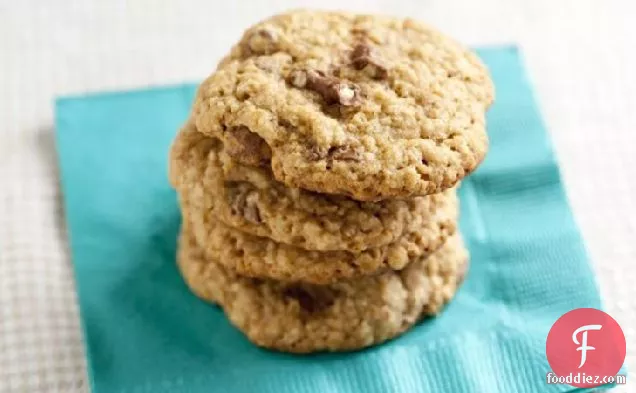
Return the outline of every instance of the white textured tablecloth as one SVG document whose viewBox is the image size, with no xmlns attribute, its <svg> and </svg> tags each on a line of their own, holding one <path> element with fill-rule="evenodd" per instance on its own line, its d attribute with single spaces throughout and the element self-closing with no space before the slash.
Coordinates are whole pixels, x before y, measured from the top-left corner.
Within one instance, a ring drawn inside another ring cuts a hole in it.
<svg viewBox="0 0 636 393">
<path fill-rule="evenodd" d="M 193 81 L 203 78 L 247 25 L 283 9 L 317 5 L 323 8 L 346 8 L 358 11 L 388 13 L 419 18 L 471 45 L 516 43 L 521 46 L 561 163 L 569 198 L 592 257 L 609 313 L 621 323 L 628 340 L 627 362 L 636 370 L 636 273 L 632 266 L 636 259 L 636 39 L 636 8 L 630 1 L 540 0 L 458 0 L 444 1 L 416 0 L 282 1 L 83 1 L 79 0 L 39 1 L 0 0 L 0 392 L 86 392 L 88 387 L 72 268 L 69 260 L 53 140 L 53 98 L 59 95 Z M 629 385 L 617 391 L 634 391 Z"/>
</svg>

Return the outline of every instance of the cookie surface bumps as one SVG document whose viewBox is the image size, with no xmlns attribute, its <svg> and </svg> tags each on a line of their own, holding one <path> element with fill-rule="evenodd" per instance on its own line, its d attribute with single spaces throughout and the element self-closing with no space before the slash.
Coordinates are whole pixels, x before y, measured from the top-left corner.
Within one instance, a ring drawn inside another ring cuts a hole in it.
<svg viewBox="0 0 636 393">
<path fill-rule="evenodd" d="M 437 313 L 454 296 L 467 267 L 467 253 L 458 236 L 451 238 L 447 244 L 427 259 L 416 260 L 401 272 L 389 272 L 355 281 L 342 281 L 328 286 L 306 285 L 293 285 L 267 280 L 252 279 L 239 276 L 219 264 L 213 259 L 206 259 L 186 226 L 181 234 L 178 259 L 179 268 L 191 290 L 203 299 L 220 305 L 230 321 L 257 345 L 272 349 L 298 353 L 353 350 L 380 343 L 397 336 L 426 316 Z"/>
<path fill-rule="evenodd" d="M 226 152 L 230 148 L 219 141 L 199 133 L 189 122 L 179 133 L 172 147 L 170 162 L 171 181 L 187 204 L 230 226 L 253 235 L 270 238 L 277 242 L 293 245 L 304 249 L 324 251 L 338 250 L 357 251 L 387 245 L 435 217 L 434 211 L 451 197 L 454 189 L 430 196 L 375 202 L 359 202 L 346 197 L 321 194 L 286 187 L 274 179 L 269 169 L 243 165 L 230 158 Z"/>
<path fill-rule="evenodd" d="M 393 242 L 386 245 L 355 252 L 341 250 L 335 251 L 324 251 L 306 250 L 296 246 L 276 242 L 268 238 L 251 235 L 222 223 L 209 213 L 188 205 L 181 199 L 181 208 L 184 220 L 188 222 L 198 242 L 210 258 L 218 259 L 220 263 L 244 276 L 273 279 L 284 281 L 326 284 L 344 278 L 351 278 L 374 274 L 390 269 L 401 270 L 413 259 L 426 256 L 438 249 L 457 229 L 458 202 L 455 194 L 451 194 L 445 205 L 440 206 L 425 224 L 404 235 Z"/>
<path fill-rule="evenodd" d="M 276 179 L 287 185 L 323 193 L 346 195 L 358 200 L 373 201 L 390 198 L 432 194 L 451 187 L 476 168 L 486 154 L 488 142 L 485 130 L 485 112 L 493 100 L 493 87 L 486 68 L 472 52 L 428 26 L 406 19 L 312 11 L 296 11 L 268 18 L 247 30 L 241 40 L 221 62 L 216 71 L 199 87 L 192 114 L 198 131 L 222 139 L 235 159 L 249 165 L 260 165 L 270 168 Z"/>
</svg>

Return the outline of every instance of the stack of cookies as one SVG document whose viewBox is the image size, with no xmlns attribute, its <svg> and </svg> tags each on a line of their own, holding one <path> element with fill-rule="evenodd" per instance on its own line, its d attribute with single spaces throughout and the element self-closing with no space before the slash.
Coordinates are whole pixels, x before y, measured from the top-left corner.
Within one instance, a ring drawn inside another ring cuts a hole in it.
<svg viewBox="0 0 636 393">
<path fill-rule="evenodd" d="M 468 254 L 458 233 L 458 201 L 455 189 L 460 180 L 476 168 L 487 152 L 485 113 L 493 100 L 493 87 L 486 68 L 472 52 L 427 26 L 407 19 L 329 12 L 296 11 L 266 19 L 250 28 L 198 90 L 191 115 L 173 143 L 170 156 L 170 180 L 178 192 L 183 215 L 178 257 L 179 268 L 191 290 L 201 298 L 221 305 L 230 321 L 259 346 L 292 352 L 353 350 L 382 342 L 401 334 L 426 316 L 437 314 L 455 293 L 467 270 Z"/>
</svg>

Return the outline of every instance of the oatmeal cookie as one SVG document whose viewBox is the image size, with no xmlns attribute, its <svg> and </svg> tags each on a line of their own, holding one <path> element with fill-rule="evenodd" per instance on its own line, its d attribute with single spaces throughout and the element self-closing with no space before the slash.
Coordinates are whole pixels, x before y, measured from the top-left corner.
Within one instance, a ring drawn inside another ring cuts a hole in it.
<svg viewBox="0 0 636 393">
<path fill-rule="evenodd" d="M 467 268 L 468 255 L 458 235 L 451 237 L 445 245 L 429 257 L 418 259 L 400 272 L 391 271 L 353 281 L 340 281 L 327 286 L 289 284 L 268 280 L 245 278 L 227 269 L 215 259 L 207 259 L 186 226 L 181 235 L 178 259 L 178 264 L 187 284 L 195 294 L 203 299 L 220 305 L 231 323 L 239 329 L 256 345 L 272 349 L 298 353 L 354 350 L 380 343 L 400 335 L 424 317 L 438 313 L 454 295 L 463 278 Z"/>
<path fill-rule="evenodd" d="M 344 195 L 363 201 L 433 194 L 453 186 L 477 167 L 487 153 L 488 143 L 485 125 L 485 112 L 493 101 L 494 91 L 487 69 L 473 52 L 427 25 L 408 19 L 318 11 L 294 11 L 267 19 L 249 28 L 239 42 L 198 89 L 192 113 L 197 129 L 202 133 L 222 139 L 233 157 L 247 165 L 259 165 L 270 169 L 277 180 L 288 186 L 317 192 Z"/>
<path fill-rule="evenodd" d="M 268 238 L 251 235 L 226 225 L 205 211 L 186 205 L 187 195 L 181 198 L 181 208 L 184 220 L 189 223 L 198 242 L 210 258 L 215 258 L 226 267 L 244 276 L 273 279 L 283 281 L 325 284 L 344 278 L 351 278 L 374 274 L 390 269 L 397 270 L 404 269 L 411 260 L 428 255 L 438 249 L 457 229 L 458 203 L 457 198 L 449 198 L 445 204 L 440 206 L 425 224 L 407 233 L 388 245 L 367 249 L 360 252 L 307 250 L 296 246 L 276 242 Z"/>
<path fill-rule="evenodd" d="M 304 249 L 324 251 L 343 250 L 358 252 L 369 248 L 387 245 L 405 234 L 423 226 L 435 217 L 435 211 L 454 197 L 455 189 L 428 196 L 412 197 L 401 200 L 391 199 L 378 202 L 360 202 L 347 197 L 321 194 L 295 188 L 290 188 L 275 180 L 268 169 L 240 164 L 227 154 L 228 147 L 218 140 L 204 135 L 196 131 L 191 123 L 187 123 L 175 139 L 170 155 L 170 175 L 171 181 L 183 198 L 187 198 L 187 204 L 211 217 L 215 217 L 225 224 L 256 236 L 268 237 L 277 242 L 293 245 Z"/>
</svg>

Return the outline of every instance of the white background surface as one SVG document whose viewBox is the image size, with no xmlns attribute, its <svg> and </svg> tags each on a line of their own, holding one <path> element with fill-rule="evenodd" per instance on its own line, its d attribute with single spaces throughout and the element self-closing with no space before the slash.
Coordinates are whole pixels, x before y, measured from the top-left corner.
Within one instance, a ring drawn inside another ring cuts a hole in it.
<svg viewBox="0 0 636 393">
<path fill-rule="evenodd" d="M 518 43 L 524 52 L 526 63 L 554 141 L 571 203 L 596 267 L 608 311 L 620 322 L 628 338 L 628 363 L 636 371 L 636 273 L 632 267 L 636 257 L 636 63 L 636 13 L 630 1 L 472 0 L 432 1 L 421 0 L 275 1 L 82 1 L 78 0 L 40 1 L 0 0 L 0 392 L 83 392 L 88 389 L 72 269 L 68 255 L 53 141 L 53 98 L 59 95 L 201 80 L 247 25 L 278 11 L 303 5 L 387 13 L 423 19 L 470 45 Z M 617 391 L 635 391 L 628 386 Z"/>
</svg>

